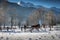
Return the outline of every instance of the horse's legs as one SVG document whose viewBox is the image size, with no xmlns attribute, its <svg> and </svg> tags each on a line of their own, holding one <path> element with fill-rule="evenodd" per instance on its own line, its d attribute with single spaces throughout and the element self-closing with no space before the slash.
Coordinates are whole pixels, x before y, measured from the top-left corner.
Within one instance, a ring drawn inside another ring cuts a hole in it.
<svg viewBox="0 0 60 40">
<path fill-rule="evenodd" d="M 49 24 L 50 32 L 51 30 L 51 26 Z"/>
<path fill-rule="evenodd" d="M 35 28 L 31 28 L 30 32 L 33 32 L 31 31 Z"/>
<path fill-rule="evenodd" d="M 24 28 L 24 32 L 26 32 L 26 28 Z"/>
<path fill-rule="evenodd" d="M 21 30 L 22 32 L 22 27 Z"/>
<path fill-rule="evenodd" d="M 37 28 L 36 29 L 39 33 L 39 28 Z"/>
</svg>

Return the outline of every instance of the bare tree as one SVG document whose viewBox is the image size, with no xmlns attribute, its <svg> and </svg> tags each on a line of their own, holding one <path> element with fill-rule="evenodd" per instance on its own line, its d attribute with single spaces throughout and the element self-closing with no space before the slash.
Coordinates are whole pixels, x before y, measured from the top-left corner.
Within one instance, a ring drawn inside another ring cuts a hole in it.
<svg viewBox="0 0 60 40">
<path fill-rule="evenodd" d="M 59 13 L 56 17 L 56 23 L 59 24 L 60 24 L 60 15 Z"/>
<path fill-rule="evenodd" d="M 44 9 L 43 8 L 39 8 L 41 9 L 34 10 L 30 16 L 28 17 L 28 21 L 30 25 L 34 25 L 38 24 L 40 19 L 41 19 L 42 15 L 44 15 Z"/>
<path fill-rule="evenodd" d="M 0 20 L 2 24 L 3 22 L 4 26 L 7 19 L 7 15 L 4 9 L 5 8 L 0 8 L 0 18 L 2 20 Z"/>
<path fill-rule="evenodd" d="M 17 16 L 18 18 L 18 27 L 22 29 L 21 27 L 21 23 L 24 19 L 23 16 L 19 15 Z"/>
<path fill-rule="evenodd" d="M 56 19 L 56 17 L 53 11 L 52 12 L 51 10 L 47 12 L 44 16 L 44 23 L 48 25 L 49 25 L 51 31 L 51 26 L 52 28 L 55 23 Z"/>
<path fill-rule="evenodd" d="M 0 22 L 1 20 L 0 24 L 4 26 L 4 29 L 7 22 L 8 18 L 7 13 L 7 5 L 9 5 L 5 2 L 8 0 L 0 0 L 0 20 L 1 18 Z"/>
</svg>

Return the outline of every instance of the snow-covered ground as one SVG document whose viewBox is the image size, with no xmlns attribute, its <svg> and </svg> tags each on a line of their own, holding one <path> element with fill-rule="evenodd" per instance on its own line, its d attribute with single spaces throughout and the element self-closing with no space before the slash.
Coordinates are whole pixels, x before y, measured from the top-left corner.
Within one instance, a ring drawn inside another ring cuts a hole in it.
<svg viewBox="0 0 60 40">
<path fill-rule="evenodd" d="M 22 30 L 18 28 L 19 29 L 9 29 L 8 31 L 5 29 L 4 29 L 1 31 L 0 32 L 9 32 L 7 33 L 11 32 L 20 33 L 25 33 L 26 32 L 31 33 L 31 30 L 30 32 L 31 29 L 25 29 L 27 30 L 22 29 Z M 40 30 L 39 28 L 39 32 L 37 29 L 33 29 L 32 32 L 33 33 L 38 33 L 45 32 L 49 32 L 50 28 L 41 28 Z M 51 28 L 52 31 L 54 31 L 54 28 Z"/>
<path fill-rule="evenodd" d="M 5 32 L 0 32 L 0 40 L 60 40 L 60 31 L 52 31 L 48 32 L 44 32 L 40 33 L 42 32 L 38 33 L 26 33 L 28 32 L 22 33 L 11 33 L 13 32 L 9 33 L 7 32 L 3 33 Z"/>
<path fill-rule="evenodd" d="M 49 31 L 49 28 L 43 29 L 45 28 L 41 28 L 40 30 L 39 28 L 39 32 L 35 29 L 31 31 L 33 31 L 32 34 L 29 30 L 31 29 L 27 29 L 25 33 L 23 28 L 22 32 L 21 29 L 16 29 L 12 30 L 14 29 L 8 31 L 6 30 L 2 30 L 2 33 L 0 30 L 0 40 L 60 40 L 60 30 L 58 31 L 56 31 L 53 27 L 52 30 L 54 31 Z"/>
</svg>

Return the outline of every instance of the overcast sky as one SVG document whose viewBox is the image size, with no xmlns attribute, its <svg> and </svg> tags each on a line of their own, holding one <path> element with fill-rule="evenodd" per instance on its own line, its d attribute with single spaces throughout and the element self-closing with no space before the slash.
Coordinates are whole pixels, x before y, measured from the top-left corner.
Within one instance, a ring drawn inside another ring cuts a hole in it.
<svg viewBox="0 0 60 40">
<path fill-rule="evenodd" d="M 29 2 L 33 3 L 35 5 L 40 5 L 45 7 L 49 7 L 47 8 L 51 7 L 55 7 L 60 8 L 60 0 L 8 0 L 11 2 L 16 2 L 16 3 L 20 1 Z"/>
</svg>

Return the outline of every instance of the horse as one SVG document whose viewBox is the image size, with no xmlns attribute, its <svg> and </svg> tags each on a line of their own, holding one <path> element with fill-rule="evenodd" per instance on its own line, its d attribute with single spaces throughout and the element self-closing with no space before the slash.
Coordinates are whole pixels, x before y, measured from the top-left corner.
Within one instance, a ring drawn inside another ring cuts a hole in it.
<svg viewBox="0 0 60 40">
<path fill-rule="evenodd" d="M 40 25 L 41 24 L 36 24 L 38 25 L 32 25 L 31 27 L 31 31 L 30 29 L 31 33 L 33 29 L 37 29 L 35 30 L 39 31 Z"/>
<path fill-rule="evenodd" d="M 25 24 L 24 27 L 24 31 L 26 31 L 27 26 Z"/>
<path fill-rule="evenodd" d="M 27 28 L 31 28 L 26 26 L 28 25 L 24 25 L 24 30 L 25 32 Z"/>
</svg>

